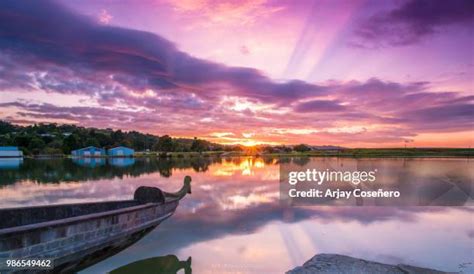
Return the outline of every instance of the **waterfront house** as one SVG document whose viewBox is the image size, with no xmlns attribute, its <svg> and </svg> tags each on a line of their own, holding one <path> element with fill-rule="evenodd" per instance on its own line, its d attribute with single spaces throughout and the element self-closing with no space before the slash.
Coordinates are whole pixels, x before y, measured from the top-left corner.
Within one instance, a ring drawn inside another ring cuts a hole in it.
<svg viewBox="0 0 474 274">
<path fill-rule="evenodd" d="M 89 147 L 79 149 L 71 151 L 72 156 L 77 157 L 99 157 L 106 156 L 106 154 L 105 149 L 99 148 L 93 146 L 89 146 Z"/>
<path fill-rule="evenodd" d="M 113 148 L 112 148 L 107 151 L 107 155 L 111 157 L 133 157 L 134 154 L 134 150 L 133 149 L 122 146 L 117 147 Z"/>
<path fill-rule="evenodd" d="M 22 151 L 19 150 L 18 147 L 10 146 L 0 146 L 0 158 L 7 158 L 5 157 L 12 158 L 19 158 L 23 157 L 23 155 Z"/>
</svg>

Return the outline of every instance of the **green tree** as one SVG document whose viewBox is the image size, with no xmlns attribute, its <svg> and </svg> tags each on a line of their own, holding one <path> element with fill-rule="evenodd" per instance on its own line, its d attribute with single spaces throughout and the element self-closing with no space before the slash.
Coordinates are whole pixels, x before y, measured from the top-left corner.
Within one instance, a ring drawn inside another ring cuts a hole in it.
<svg viewBox="0 0 474 274">
<path fill-rule="evenodd" d="M 72 134 L 68 136 L 63 140 L 63 145 L 62 147 L 63 153 L 68 154 L 72 152 L 70 151 L 77 149 L 81 147 L 81 145 L 79 137 L 75 134 Z"/>
<path fill-rule="evenodd" d="M 97 133 L 95 137 L 95 138 L 98 142 L 99 145 L 97 146 L 103 147 L 107 147 L 112 145 L 113 143 L 112 139 L 109 135 L 102 133 Z"/>
<path fill-rule="evenodd" d="M 0 146 L 9 146 L 13 145 L 13 141 L 9 134 L 4 134 L 6 135 L 0 135 Z"/>
<path fill-rule="evenodd" d="M 60 139 L 56 139 L 51 142 L 47 144 L 47 147 L 61 150 L 63 145 L 62 141 Z"/>
<path fill-rule="evenodd" d="M 205 141 L 198 139 L 195 136 L 191 146 L 191 151 L 194 151 L 201 152 L 205 150 L 207 150 L 207 146 L 205 142 Z"/>
<path fill-rule="evenodd" d="M 14 138 L 14 142 L 16 146 L 21 147 L 28 147 L 31 140 L 31 136 L 23 134 L 21 135 L 19 135 Z"/>
<path fill-rule="evenodd" d="M 125 135 L 121 130 L 117 130 L 117 131 L 112 132 L 111 136 L 112 140 L 115 145 L 118 145 L 123 143 L 125 139 Z"/>
<path fill-rule="evenodd" d="M 170 136 L 166 135 L 163 135 L 165 136 L 160 137 L 158 141 L 155 145 L 154 148 L 158 151 L 167 152 L 171 152 L 175 150 L 175 148 L 173 140 Z"/>
<path fill-rule="evenodd" d="M 10 123 L 4 121 L 0 121 L 0 134 L 6 134 L 15 131 L 15 126 L 14 126 Z"/>
<path fill-rule="evenodd" d="M 34 154 L 38 154 L 43 150 L 45 146 L 45 142 L 41 139 L 36 137 L 33 137 L 30 141 L 29 146 L 28 144 L 28 149 Z"/>
<path fill-rule="evenodd" d="M 86 140 L 85 145 L 88 146 L 92 146 L 99 147 L 100 145 L 99 141 L 95 138 L 94 137 L 90 137 Z"/>
<path fill-rule="evenodd" d="M 43 123 L 36 124 L 28 126 L 18 126 L 5 121 L 0 121 L 0 145 L 5 146 L 11 145 L 17 146 L 27 154 L 33 149 L 37 153 L 45 153 L 47 148 L 48 153 L 55 153 L 60 149 L 65 154 L 69 154 L 72 150 L 91 145 L 99 147 L 109 147 L 122 145 L 133 148 L 137 150 L 142 150 L 151 148 L 165 152 L 176 151 L 183 152 L 187 151 L 220 150 L 225 150 L 229 151 L 238 150 L 243 150 L 238 146 L 224 146 L 208 142 L 204 140 L 180 138 L 174 139 L 167 135 L 160 137 L 149 134 L 145 134 L 135 131 L 126 132 L 119 130 L 115 131 L 109 128 L 105 129 L 87 128 L 74 125 L 62 125 Z"/>
<path fill-rule="evenodd" d="M 294 147 L 293 149 L 298 152 L 306 152 L 311 150 L 311 149 L 308 145 L 304 144 L 300 144 L 295 146 Z"/>
<path fill-rule="evenodd" d="M 46 154 L 51 155 L 63 154 L 62 150 L 57 148 L 47 147 L 44 149 L 43 149 L 42 153 Z"/>
</svg>

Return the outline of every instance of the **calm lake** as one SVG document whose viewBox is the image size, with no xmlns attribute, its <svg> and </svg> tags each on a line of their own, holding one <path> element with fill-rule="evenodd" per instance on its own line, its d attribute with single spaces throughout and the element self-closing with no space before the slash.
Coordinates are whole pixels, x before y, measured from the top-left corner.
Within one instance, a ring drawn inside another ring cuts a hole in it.
<svg viewBox="0 0 474 274">
<path fill-rule="evenodd" d="M 172 254 L 184 261 L 192 256 L 192 268 L 195 273 L 281 273 L 300 265 L 318 253 L 335 253 L 394 264 L 403 263 L 449 271 L 460 271 L 474 260 L 474 206 L 441 207 L 414 206 L 410 207 L 387 207 L 323 206 L 291 207 L 281 204 L 279 198 L 279 168 L 282 158 L 240 158 L 142 159 L 85 159 L 74 161 L 70 159 L 50 160 L 0 160 L 0 208 L 52 204 L 131 199 L 136 188 L 143 185 L 159 187 L 167 192 L 180 189 L 185 174 L 193 177 L 192 194 L 184 198 L 173 216 L 131 247 L 81 272 L 86 273 L 104 273 L 138 260 Z M 308 165 L 324 167 L 334 165 L 373 164 L 390 169 L 390 175 L 383 180 L 399 182 L 414 182 L 453 178 L 472 185 L 474 176 L 473 159 L 386 159 L 296 158 L 283 161 L 292 161 L 302 166 Z M 472 191 L 469 198 L 472 202 Z"/>
</svg>

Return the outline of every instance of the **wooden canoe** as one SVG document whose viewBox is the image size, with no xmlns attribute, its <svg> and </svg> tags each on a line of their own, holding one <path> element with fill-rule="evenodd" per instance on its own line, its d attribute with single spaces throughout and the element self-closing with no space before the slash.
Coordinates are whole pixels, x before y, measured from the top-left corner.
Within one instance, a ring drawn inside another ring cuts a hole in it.
<svg viewBox="0 0 474 274">
<path fill-rule="evenodd" d="M 134 200 L 42 206 L 38 206 L 0 210 L 0 273 L 12 273 L 22 269 L 7 267 L 5 263 L 9 259 L 37 259 L 41 258 L 51 260 L 54 272 L 75 272 L 106 258 L 122 250 L 137 241 L 174 213 L 180 201 L 186 194 L 191 193 L 190 177 L 186 176 L 184 184 L 181 190 L 175 193 L 162 192 L 156 188 L 148 188 L 140 187 L 135 193 Z M 153 195 L 157 192 L 161 195 L 161 199 L 153 200 Z M 145 198 L 141 197 L 137 193 L 146 194 Z"/>
</svg>

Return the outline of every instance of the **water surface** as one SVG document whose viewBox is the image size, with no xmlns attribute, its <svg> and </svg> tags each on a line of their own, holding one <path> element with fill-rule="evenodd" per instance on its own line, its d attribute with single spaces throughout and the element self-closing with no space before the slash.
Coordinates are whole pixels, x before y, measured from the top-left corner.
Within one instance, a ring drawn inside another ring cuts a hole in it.
<svg viewBox="0 0 474 274">
<path fill-rule="evenodd" d="M 324 167 L 330 165 L 361 165 L 374 164 L 389 168 L 391 172 L 382 179 L 389 183 L 407 181 L 413 182 L 455 177 L 459 180 L 473 183 L 473 164 L 471 159 L 363 159 L 307 158 L 284 159 L 247 157 L 243 158 L 202 158 L 163 160 L 143 159 L 126 159 L 110 161 L 104 159 L 60 160 L 36 160 L 26 159 L 21 162 L 0 162 L 0 208 L 21 206 L 130 199 L 135 189 L 140 185 L 156 186 L 170 192 L 179 189 L 185 175 L 191 175 L 193 192 L 183 200 L 173 216 L 138 242 L 120 253 L 86 269 L 81 273 L 104 273 L 139 260 L 171 254 L 184 261 L 192 257 L 192 268 L 195 273 L 281 273 L 303 263 L 317 253 L 336 253 L 389 263 L 405 263 L 451 271 L 461 271 L 466 264 L 473 262 L 474 240 L 474 211 L 472 207 L 339 207 L 329 206 L 289 207 L 279 202 L 279 163 L 283 160 L 298 164 Z"/>
</svg>

